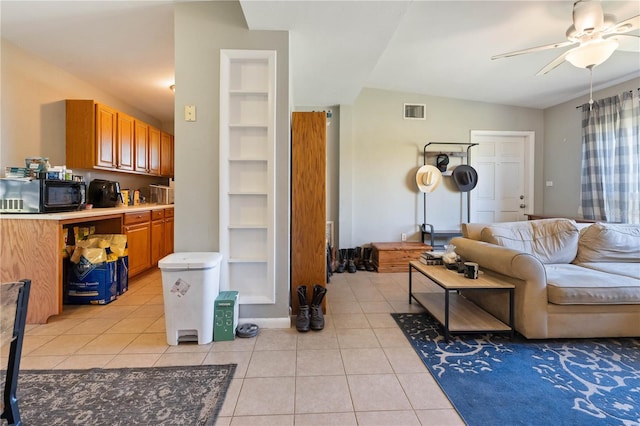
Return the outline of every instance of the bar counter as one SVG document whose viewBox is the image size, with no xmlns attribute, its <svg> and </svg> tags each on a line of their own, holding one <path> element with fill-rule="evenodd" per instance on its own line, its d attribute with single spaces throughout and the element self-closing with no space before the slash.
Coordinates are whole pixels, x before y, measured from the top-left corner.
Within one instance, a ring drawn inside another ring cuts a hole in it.
<svg viewBox="0 0 640 426">
<path fill-rule="evenodd" d="M 123 233 L 124 214 L 170 208 L 174 205 L 143 204 L 138 206 L 99 208 L 71 212 L 39 214 L 0 214 L 0 282 L 12 282 L 22 279 L 31 279 L 32 283 L 27 315 L 27 324 L 42 324 L 47 322 L 50 316 L 62 313 L 63 305 L 63 272 L 65 241 L 68 228 L 74 226 L 95 226 L 96 233 L 107 234 Z"/>
</svg>

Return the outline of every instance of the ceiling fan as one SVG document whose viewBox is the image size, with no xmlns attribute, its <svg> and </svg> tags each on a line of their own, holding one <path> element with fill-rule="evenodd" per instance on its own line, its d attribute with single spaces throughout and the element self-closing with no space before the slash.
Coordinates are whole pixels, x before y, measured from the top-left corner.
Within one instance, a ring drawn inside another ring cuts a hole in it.
<svg viewBox="0 0 640 426">
<path fill-rule="evenodd" d="M 491 59 L 497 59 L 545 50 L 570 46 L 575 44 L 579 45 L 563 53 L 540 70 L 536 75 L 543 75 L 554 69 L 566 60 L 576 67 L 591 69 L 607 60 L 622 43 L 629 42 L 630 48 L 620 48 L 620 50 L 638 51 L 638 47 L 632 46 L 640 44 L 640 36 L 625 34 L 640 28 L 640 15 L 635 16 L 616 23 L 616 18 L 610 14 L 605 14 L 599 0 L 577 0 L 573 6 L 573 23 L 566 31 L 567 41 L 560 42 L 493 56 Z"/>
</svg>

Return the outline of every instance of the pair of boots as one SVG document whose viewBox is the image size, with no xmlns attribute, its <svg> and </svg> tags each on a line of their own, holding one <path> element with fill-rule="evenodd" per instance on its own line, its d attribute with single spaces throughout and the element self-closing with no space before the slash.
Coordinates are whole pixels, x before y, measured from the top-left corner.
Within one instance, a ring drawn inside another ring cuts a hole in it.
<svg viewBox="0 0 640 426">
<path fill-rule="evenodd" d="M 299 286 L 297 289 L 297 293 L 299 300 L 299 311 L 296 320 L 296 330 L 303 332 L 309 331 L 309 329 L 316 330 L 322 330 L 324 327 L 324 318 L 322 310 L 322 301 L 327 291 L 325 287 L 324 287 L 317 284 L 313 286 L 313 294 L 310 307 L 307 301 L 307 285 Z"/>
<path fill-rule="evenodd" d="M 355 249 L 351 248 L 347 249 L 338 249 L 339 261 L 335 271 L 338 273 L 342 273 L 346 270 L 350 273 L 356 273 L 357 269 L 355 262 Z"/>
<path fill-rule="evenodd" d="M 375 271 L 375 268 L 371 259 L 372 249 L 371 247 L 354 247 L 356 248 L 342 249 L 337 250 L 339 259 L 335 272 L 342 273 L 346 271 L 350 273 L 354 273 L 358 270 L 363 271 Z"/>
</svg>

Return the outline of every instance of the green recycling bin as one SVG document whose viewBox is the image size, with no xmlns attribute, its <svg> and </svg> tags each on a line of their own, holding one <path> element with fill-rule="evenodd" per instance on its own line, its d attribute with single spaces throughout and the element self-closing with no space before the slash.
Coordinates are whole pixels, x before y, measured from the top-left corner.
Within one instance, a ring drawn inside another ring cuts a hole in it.
<svg viewBox="0 0 640 426">
<path fill-rule="evenodd" d="M 235 334 L 238 321 L 238 291 L 221 291 L 215 300 L 214 307 L 214 331 L 213 335 L 214 341 L 229 341 L 235 339 Z"/>
</svg>

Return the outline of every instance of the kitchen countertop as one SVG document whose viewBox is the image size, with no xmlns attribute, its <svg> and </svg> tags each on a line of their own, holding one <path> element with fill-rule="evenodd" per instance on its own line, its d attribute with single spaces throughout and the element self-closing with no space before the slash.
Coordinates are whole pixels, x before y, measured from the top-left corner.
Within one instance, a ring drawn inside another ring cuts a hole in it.
<svg viewBox="0 0 640 426">
<path fill-rule="evenodd" d="M 94 208 L 86 210 L 67 212 L 36 214 L 0 214 L 0 220 L 5 219 L 40 220 L 62 220 L 97 217 L 118 214 L 130 213 L 142 211 L 156 210 L 168 208 L 174 208 L 173 204 L 144 204 L 137 206 L 125 206 L 109 208 Z"/>
</svg>

